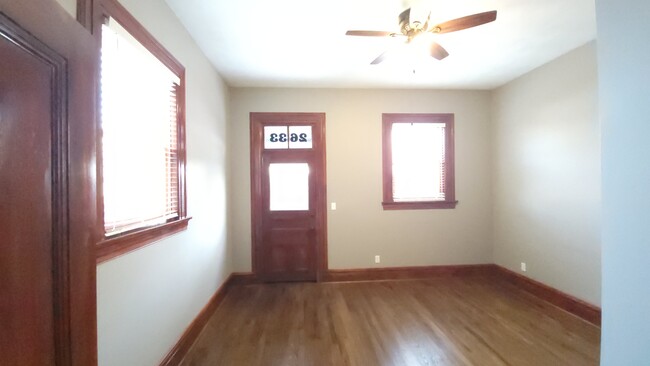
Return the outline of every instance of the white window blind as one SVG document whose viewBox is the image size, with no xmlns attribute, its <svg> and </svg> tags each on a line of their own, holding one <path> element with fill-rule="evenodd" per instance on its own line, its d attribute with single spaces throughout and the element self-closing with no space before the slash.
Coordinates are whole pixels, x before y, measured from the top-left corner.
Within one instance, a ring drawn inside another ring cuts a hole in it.
<svg viewBox="0 0 650 366">
<path fill-rule="evenodd" d="M 107 236 L 166 222 L 179 216 L 179 176 L 177 136 L 178 124 L 178 107 L 179 78 L 116 22 L 111 19 L 102 29 L 101 81 L 101 113 L 104 221 Z"/>
<path fill-rule="evenodd" d="M 393 123 L 391 133 L 392 159 L 392 173 L 393 201 L 398 202 L 429 201 L 445 201 L 445 123 Z"/>
</svg>

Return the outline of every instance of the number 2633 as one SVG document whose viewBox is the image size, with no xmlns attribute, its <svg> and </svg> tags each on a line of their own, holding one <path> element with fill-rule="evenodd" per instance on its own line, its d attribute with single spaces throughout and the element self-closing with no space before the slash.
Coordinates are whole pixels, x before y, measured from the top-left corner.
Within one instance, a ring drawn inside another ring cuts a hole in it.
<svg viewBox="0 0 650 366">
<path fill-rule="evenodd" d="M 301 133 L 299 134 L 295 133 L 291 133 L 289 136 L 285 133 L 281 133 L 279 134 L 275 133 L 271 133 L 270 136 L 270 142 L 287 142 L 287 138 L 288 139 L 292 142 L 307 142 L 307 134 L 305 133 Z"/>
</svg>

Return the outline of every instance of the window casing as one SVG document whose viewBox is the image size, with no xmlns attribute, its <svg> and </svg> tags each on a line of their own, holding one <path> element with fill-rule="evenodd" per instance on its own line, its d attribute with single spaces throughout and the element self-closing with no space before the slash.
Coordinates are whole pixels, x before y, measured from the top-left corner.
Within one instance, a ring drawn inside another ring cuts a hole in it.
<svg viewBox="0 0 650 366">
<path fill-rule="evenodd" d="M 393 114 L 385 113 L 382 118 L 383 156 L 383 209 L 388 210 L 411 209 L 448 209 L 456 206 L 454 181 L 454 114 Z"/>
<path fill-rule="evenodd" d="M 167 51 L 115 0 L 103 0 L 101 4 L 104 17 L 104 24 L 101 29 L 102 44 L 100 98 L 101 109 L 98 145 L 100 149 L 98 172 L 99 205 L 104 226 L 105 239 L 99 244 L 97 254 L 100 262 L 137 248 L 186 228 L 188 220 L 186 209 L 185 166 L 184 67 Z"/>
</svg>

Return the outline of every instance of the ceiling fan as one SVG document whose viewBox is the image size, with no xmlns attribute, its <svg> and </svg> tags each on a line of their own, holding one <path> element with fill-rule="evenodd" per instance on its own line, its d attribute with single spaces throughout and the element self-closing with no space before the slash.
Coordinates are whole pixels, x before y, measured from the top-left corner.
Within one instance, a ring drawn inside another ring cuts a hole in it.
<svg viewBox="0 0 650 366">
<path fill-rule="evenodd" d="M 419 36 L 426 34 L 440 34 L 453 32 L 477 26 L 491 22 L 496 19 L 497 11 L 495 10 L 471 15 L 447 21 L 433 26 L 429 26 L 430 13 L 423 25 L 420 21 L 410 21 L 410 16 L 411 8 L 408 8 L 399 15 L 399 20 L 400 32 L 359 30 L 348 30 L 345 35 L 354 36 L 391 37 L 406 37 L 406 43 L 410 43 Z M 439 44 L 433 40 L 430 40 L 428 46 L 429 54 L 440 61 L 449 55 L 447 51 Z M 389 52 L 386 51 L 373 60 L 371 64 L 378 64 L 384 61 Z"/>
</svg>

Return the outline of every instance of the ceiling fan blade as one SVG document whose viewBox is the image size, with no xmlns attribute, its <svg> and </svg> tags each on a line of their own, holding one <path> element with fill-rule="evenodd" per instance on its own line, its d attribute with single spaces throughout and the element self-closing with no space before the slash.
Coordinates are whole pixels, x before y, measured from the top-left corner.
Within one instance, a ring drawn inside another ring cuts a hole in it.
<svg viewBox="0 0 650 366">
<path fill-rule="evenodd" d="M 411 8 L 409 8 L 405 10 L 399 15 L 399 21 L 400 29 L 404 29 L 405 27 L 410 25 L 410 14 Z"/>
<path fill-rule="evenodd" d="M 424 31 L 428 30 L 429 22 L 431 17 L 431 13 L 430 11 L 425 22 L 423 28 Z"/>
<path fill-rule="evenodd" d="M 435 42 L 432 42 L 430 48 L 430 55 L 435 58 L 439 60 L 441 60 L 445 58 L 449 55 L 447 51 L 439 44 Z"/>
<path fill-rule="evenodd" d="M 386 51 L 381 54 L 375 59 L 371 62 L 371 65 L 375 65 L 380 63 L 383 62 L 388 55 L 388 51 Z"/>
<path fill-rule="evenodd" d="M 433 33 L 447 33 L 461 30 L 473 27 L 491 22 L 495 20 L 497 15 L 497 11 L 496 10 L 490 11 L 467 16 L 441 23 L 431 29 Z"/>
<path fill-rule="evenodd" d="M 376 37 L 391 36 L 395 36 L 395 32 L 380 31 L 358 30 L 350 30 L 346 32 L 346 35 L 351 36 L 367 36 Z"/>
</svg>

